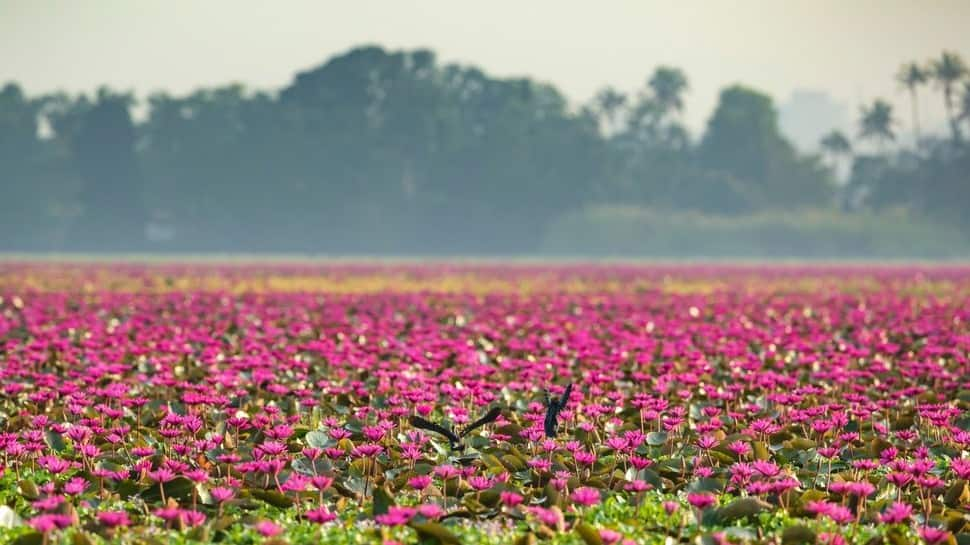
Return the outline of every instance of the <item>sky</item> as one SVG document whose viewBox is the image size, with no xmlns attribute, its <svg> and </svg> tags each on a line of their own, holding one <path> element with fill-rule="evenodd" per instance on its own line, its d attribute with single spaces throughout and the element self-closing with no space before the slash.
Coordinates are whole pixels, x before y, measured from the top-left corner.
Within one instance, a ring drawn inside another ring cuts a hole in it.
<svg viewBox="0 0 970 545">
<path fill-rule="evenodd" d="M 902 131 L 909 129 L 909 99 L 894 81 L 894 75 L 904 61 L 923 61 L 949 48 L 970 59 L 970 0 L 698 0 L 668 1 L 490 0 L 482 3 L 451 0 L 380 1 L 132 0 L 0 0 L 0 83 L 15 80 L 32 93 L 58 90 L 91 92 L 103 83 L 144 96 L 159 89 L 181 94 L 196 88 L 238 82 L 264 90 L 275 90 L 289 83 L 297 71 L 309 69 L 354 46 L 375 43 L 391 49 L 426 47 L 435 50 L 442 61 L 476 65 L 495 76 L 530 76 L 558 86 L 575 104 L 587 100 L 606 84 L 629 92 L 640 88 L 655 66 L 665 64 L 683 68 L 690 81 L 685 119 L 694 130 L 702 130 L 722 87 L 739 81 L 771 94 L 781 106 L 798 90 L 825 91 L 853 117 L 862 103 L 882 96 L 897 105 Z M 928 87 L 921 98 L 925 126 L 941 125 L 943 114 L 939 92 Z"/>
</svg>

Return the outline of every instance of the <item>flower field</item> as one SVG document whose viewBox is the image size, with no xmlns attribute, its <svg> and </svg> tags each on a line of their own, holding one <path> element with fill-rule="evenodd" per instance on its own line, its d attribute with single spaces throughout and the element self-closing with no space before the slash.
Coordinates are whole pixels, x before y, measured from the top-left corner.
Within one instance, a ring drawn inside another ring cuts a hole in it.
<svg viewBox="0 0 970 545">
<path fill-rule="evenodd" d="M 661 266 L 567 267 L 472 265 L 72 265 L 0 263 L 0 544 L 92 543 L 577 544 L 773 543 L 970 545 L 970 269 L 954 267 Z"/>
</svg>

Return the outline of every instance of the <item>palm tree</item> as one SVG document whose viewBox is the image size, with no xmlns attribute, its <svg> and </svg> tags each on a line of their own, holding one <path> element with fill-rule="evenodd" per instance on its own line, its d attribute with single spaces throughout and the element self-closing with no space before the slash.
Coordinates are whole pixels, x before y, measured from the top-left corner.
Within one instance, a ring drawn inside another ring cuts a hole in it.
<svg viewBox="0 0 970 545">
<path fill-rule="evenodd" d="M 895 140 L 895 134 L 893 130 L 895 123 L 891 104 L 882 99 L 877 99 L 869 106 L 863 106 L 861 110 L 860 125 L 860 137 L 865 140 L 875 140 L 881 154 L 885 152 L 885 146 L 886 142 Z"/>
<path fill-rule="evenodd" d="M 944 51 L 940 57 L 931 62 L 930 71 L 932 77 L 943 92 L 945 105 L 954 140 L 959 141 L 961 136 L 957 119 L 954 110 L 954 88 L 968 73 L 967 65 L 957 52 Z"/>
<path fill-rule="evenodd" d="M 960 110 L 958 116 L 960 120 L 970 123 L 970 81 L 964 83 L 964 86 L 960 103 Z"/>
<path fill-rule="evenodd" d="M 652 91 L 653 97 L 661 108 L 664 114 L 671 112 L 681 112 L 684 108 L 683 95 L 689 88 L 687 78 L 683 71 L 677 68 L 666 66 L 659 66 L 648 81 L 648 85 Z"/>
<path fill-rule="evenodd" d="M 919 86 L 924 85 L 929 79 L 929 72 L 914 61 L 903 65 L 900 69 L 896 77 L 897 81 L 908 90 L 911 99 L 913 120 L 913 127 L 916 144 L 918 148 L 921 139 L 920 130 L 917 90 Z"/>
<path fill-rule="evenodd" d="M 840 130 L 832 130 L 823 137 L 819 143 L 822 152 L 832 158 L 832 170 L 838 174 L 840 158 L 844 156 L 848 157 L 852 152 L 852 147 L 848 138 Z"/>
<path fill-rule="evenodd" d="M 618 126 L 618 118 L 620 113 L 627 102 L 627 96 L 613 88 L 608 86 L 597 93 L 593 100 L 593 105 L 595 110 L 602 120 L 606 122 L 608 132 L 612 132 Z"/>
</svg>

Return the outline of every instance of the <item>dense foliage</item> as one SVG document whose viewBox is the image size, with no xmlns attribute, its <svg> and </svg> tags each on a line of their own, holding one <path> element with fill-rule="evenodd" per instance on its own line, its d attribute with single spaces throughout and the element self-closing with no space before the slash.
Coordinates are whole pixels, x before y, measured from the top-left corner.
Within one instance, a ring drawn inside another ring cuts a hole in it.
<svg viewBox="0 0 970 545">
<path fill-rule="evenodd" d="M 966 544 L 970 537 L 970 270 L 958 269 L 672 267 L 620 268 L 284 266 L 268 267 L 140 266 L 136 267 L 4 265 L 0 271 L 0 539 L 14 543 L 242 543 L 612 544 L 675 543 Z M 460 430 L 491 407 L 500 409 L 499 419 L 470 432 L 454 450 L 444 436 L 414 427 L 414 415 Z M 547 432 L 549 398 L 565 401 L 552 432 Z"/>
<path fill-rule="evenodd" d="M 966 237 L 970 154 L 959 129 L 970 119 L 970 94 L 964 95 L 962 61 L 953 53 L 936 63 L 952 118 L 953 135 L 897 156 L 891 154 L 895 117 L 881 100 L 864 110 L 860 138 L 878 143 L 881 154 L 858 154 L 848 188 L 838 187 L 833 171 L 852 157 L 851 141 L 838 133 L 822 143 L 826 158 L 798 153 L 780 131 L 772 98 L 740 84 L 725 88 L 703 134 L 693 138 L 680 119 L 689 85 L 686 75 L 674 67 L 659 67 L 630 94 L 607 87 L 588 104 L 574 108 L 555 87 L 525 78 L 500 80 L 472 67 L 440 63 L 429 50 L 396 52 L 361 46 L 301 74 L 277 93 L 254 92 L 237 85 L 203 89 L 181 96 L 159 93 L 142 100 L 103 88 L 95 96 L 27 95 L 14 83 L 0 89 L 0 249 L 82 251 L 228 251 L 429 254 L 524 254 L 537 252 L 555 221 L 588 208 L 619 203 L 672 213 L 698 213 L 730 219 L 742 215 L 812 209 L 904 208 L 909 218 L 948 226 Z M 571 253 L 593 253 L 597 248 L 574 246 Z M 925 81 L 906 74 L 914 90 Z"/>
</svg>

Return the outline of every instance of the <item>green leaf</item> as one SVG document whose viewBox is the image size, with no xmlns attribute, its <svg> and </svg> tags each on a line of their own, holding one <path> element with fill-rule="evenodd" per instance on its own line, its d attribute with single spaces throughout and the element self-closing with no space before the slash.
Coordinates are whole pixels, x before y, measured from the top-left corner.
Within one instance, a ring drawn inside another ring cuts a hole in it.
<svg viewBox="0 0 970 545">
<path fill-rule="evenodd" d="M 816 541 L 816 533 L 806 526 L 798 525 L 786 528 L 782 534 L 782 545 L 797 545 L 814 544 Z"/>
<path fill-rule="evenodd" d="M 73 545 L 95 545 L 95 541 L 93 537 L 88 533 L 82 530 L 75 530 L 72 536 L 71 540 Z"/>
<path fill-rule="evenodd" d="M 10 542 L 10 545 L 41 545 L 43 542 L 43 535 L 39 532 L 34 531 L 27 533 L 20 536 L 16 539 Z"/>
<path fill-rule="evenodd" d="M 757 498 L 751 497 L 737 499 L 722 507 L 717 510 L 717 516 L 720 521 L 726 524 L 748 517 L 753 517 L 762 512 L 770 510 L 772 506 L 766 502 Z"/>
<path fill-rule="evenodd" d="M 435 522 L 418 522 L 412 521 L 409 526 L 416 530 L 422 543 L 432 543 L 442 545 L 460 545 L 460 539 L 442 525 Z"/>
<path fill-rule="evenodd" d="M 646 437 L 646 443 L 651 446 L 659 446 L 663 445 L 667 442 L 668 438 L 668 434 L 665 432 L 649 432 Z"/>
<path fill-rule="evenodd" d="M 29 480 L 23 480 L 19 482 L 20 493 L 27 499 L 30 500 L 34 500 L 40 497 L 40 493 L 37 486 L 33 481 Z"/>
<path fill-rule="evenodd" d="M 396 504 L 389 491 L 385 487 L 381 487 L 374 490 L 372 509 L 372 516 L 382 515 L 388 513 L 390 507 Z"/>
<path fill-rule="evenodd" d="M 249 492 L 251 496 L 275 507 L 282 508 L 286 508 L 291 507 L 294 503 L 292 499 L 274 490 L 251 489 Z"/>
<path fill-rule="evenodd" d="M 721 492 L 724 488 L 724 483 L 722 480 L 710 478 L 701 478 L 688 484 L 687 489 L 688 492 Z"/>
<path fill-rule="evenodd" d="M 756 460 L 763 461 L 770 460 L 771 456 L 767 445 L 763 442 L 759 441 L 756 441 L 752 443 L 754 457 Z"/>
<path fill-rule="evenodd" d="M 304 439 L 307 445 L 314 448 L 327 448 L 332 442 L 329 436 L 324 432 L 317 430 L 316 430 L 305 433 Z"/>
<path fill-rule="evenodd" d="M 63 452 L 67 449 L 62 434 L 49 430 L 44 433 L 46 442 L 51 449 L 59 453 Z"/>
<path fill-rule="evenodd" d="M 581 522 L 574 527 L 576 532 L 581 537 L 586 545 L 604 545 L 601 536 L 597 530 L 586 522 Z"/>
<path fill-rule="evenodd" d="M 189 500 L 195 487 L 195 483 L 184 477 L 178 477 L 164 484 L 164 494 L 166 499 L 170 498 L 182 501 Z M 161 501 L 162 495 L 161 496 L 162 489 L 159 483 L 155 483 L 147 489 L 141 492 L 140 495 L 145 501 L 151 503 Z"/>
<path fill-rule="evenodd" d="M 890 545 L 910 545 L 911 543 L 910 539 L 897 527 L 893 527 L 886 531 L 886 538 Z"/>
</svg>

